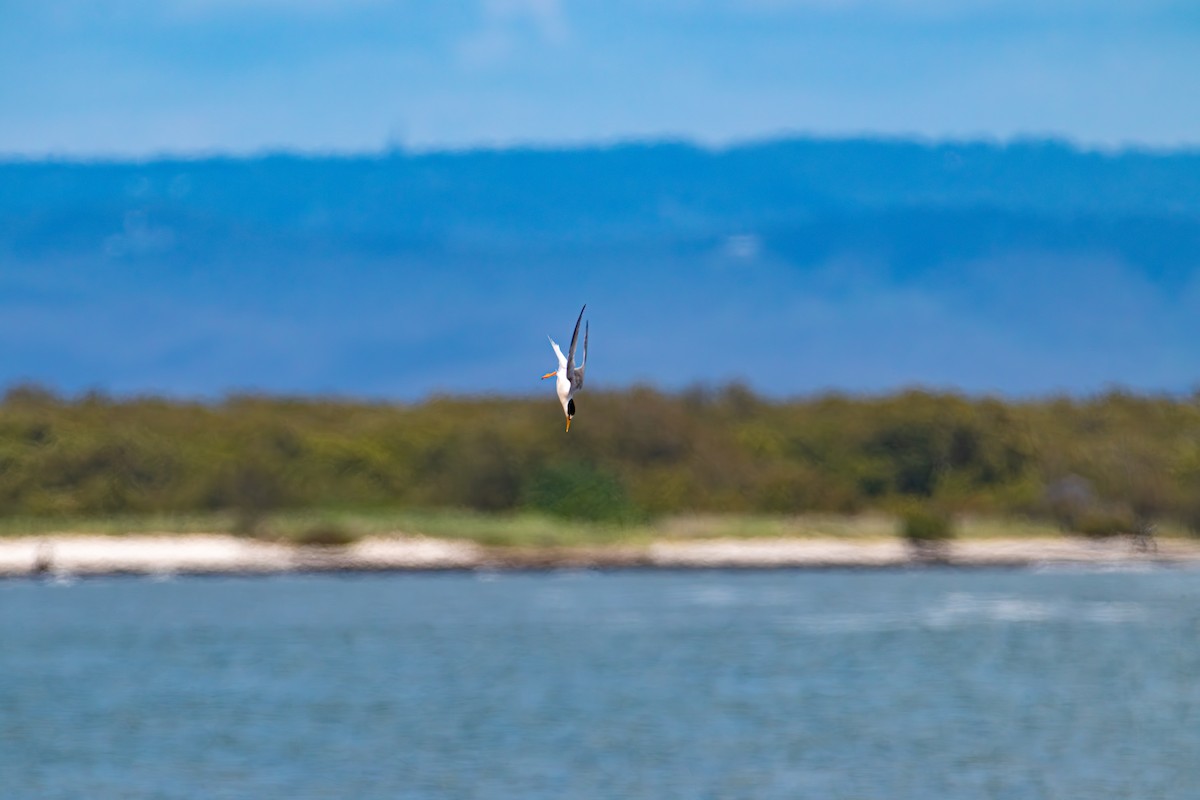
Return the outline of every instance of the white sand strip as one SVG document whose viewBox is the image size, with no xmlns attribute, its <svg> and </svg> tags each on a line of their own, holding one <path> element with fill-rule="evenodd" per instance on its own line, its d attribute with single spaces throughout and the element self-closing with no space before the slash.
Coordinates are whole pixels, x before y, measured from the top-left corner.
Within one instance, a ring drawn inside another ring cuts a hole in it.
<svg viewBox="0 0 1200 800">
<path fill-rule="evenodd" d="M 908 563 L 912 554 L 902 541 L 858 542 L 835 539 L 719 539 L 719 540 L 658 542 L 649 546 L 649 559 L 653 565 L 667 567 L 774 567 L 797 566 L 885 566 Z"/>
<path fill-rule="evenodd" d="M 997 540 L 990 539 L 953 541 L 948 548 L 949 558 L 953 563 L 970 565 L 1003 564 L 1046 564 L 1063 563 L 1070 564 L 1155 563 L 1159 562 L 1200 565 L 1200 541 L 1162 540 L 1150 549 L 1137 549 L 1129 538 L 1092 539 L 1064 538 Z"/>
<path fill-rule="evenodd" d="M 301 547 L 214 534 L 178 534 L 110 536 L 57 534 L 49 536 L 0 539 L 0 577 L 39 573 L 68 574 L 268 573 L 299 570 L 443 569 L 650 566 L 677 568 L 880 567 L 909 565 L 933 559 L 964 566 L 1070 564 L 1089 565 L 1163 563 L 1200 566 L 1200 541 L 1164 540 L 1151 551 L 1138 550 L 1128 539 L 1093 540 L 1069 538 L 957 540 L 921 557 L 902 541 L 893 539 L 858 541 L 836 538 L 667 540 L 641 547 L 631 546 L 513 550 L 483 547 L 472 542 L 400 535 L 367 538 L 345 548 Z"/>
<path fill-rule="evenodd" d="M 101 536 L 65 535 L 0 539 L 0 575 L 25 575 L 41 571 L 57 574 L 145 573 L 143 574 L 277 572 L 301 569 L 376 569 L 471 568 L 483 560 L 480 548 L 474 544 L 417 537 L 367 538 L 347 548 L 306 548 L 216 534 L 156 535 Z"/>
<path fill-rule="evenodd" d="M 349 548 L 346 559 L 361 568 L 382 569 L 420 569 L 475 568 L 485 561 L 485 550 L 473 542 L 406 536 L 405 537 L 369 538 L 359 541 Z"/>
<path fill-rule="evenodd" d="M 39 570 L 69 574 L 88 574 L 122 572 L 138 573 L 280 571 L 292 568 L 292 547 L 215 534 L 149 535 L 110 536 L 60 535 L 0 540 L 0 574 L 23 574 Z"/>
<path fill-rule="evenodd" d="M 666 567 L 871 567 L 900 566 L 937 561 L 960 566 L 1075 564 L 1085 565 L 1165 563 L 1200 566 L 1200 542 L 1165 540 L 1152 549 L 1138 550 L 1128 538 L 1117 537 L 1101 540 L 1062 537 L 1053 538 L 956 540 L 920 555 L 902 540 L 854 541 L 843 539 L 729 539 L 659 542 L 649 547 L 650 563 Z"/>
</svg>

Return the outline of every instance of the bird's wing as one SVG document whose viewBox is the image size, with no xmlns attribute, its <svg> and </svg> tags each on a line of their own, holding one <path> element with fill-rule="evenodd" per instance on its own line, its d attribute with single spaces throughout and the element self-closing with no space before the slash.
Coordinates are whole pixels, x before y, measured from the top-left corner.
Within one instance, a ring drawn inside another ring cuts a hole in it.
<svg viewBox="0 0 1200 800">
<path fill-rule="evenodd" d="M 559 346 L 552 338 L 548 337 L 558 360 L 559 368 L 561 370 L 565 370 L 567 366 L 567 358 L 563 354 Z"/>
<path fill-rule="evenodd" d="M 585 335 L 583 347 L 583 362 L 572 372 L 572 385 L 577 390 L 582 388 L 584 380 L 584 372 L 586 368 L 588 349 L 588 341 L 590 324 L 585 322 Z"/>
<path fill-rule="evenodd" d="M 575 325 L 569 349 L 567 360 L 567 372 L 568 376 L 572 376 L 575 371 L 575 356 L 578 337 L 578 331 L 586 305 L 586 303 L 582 309 Z"/>
</svg>

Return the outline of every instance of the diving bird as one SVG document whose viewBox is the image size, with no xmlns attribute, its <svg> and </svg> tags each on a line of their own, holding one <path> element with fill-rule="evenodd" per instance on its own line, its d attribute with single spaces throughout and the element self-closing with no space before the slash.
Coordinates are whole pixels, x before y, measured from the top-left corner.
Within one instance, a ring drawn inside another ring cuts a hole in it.
<svg viewBox="0 0 1200 800">
<path fill-rule="evenodd" d="M 556 377 L 556 391 L 566 417 L 566 431 L 569 431 L 573 417 L 576 411 L 574 396 L 583 386 L 588 349 L 588 328 L 586 324 L 583 346 L 583 362 L 576 368 L 575 357 L 580 323 L 586 308 L 586 303 L 581 310 L 575 326 L 567 356 L 564 356 L 558 344 L 550 337 L 550 342 L 558 360 L 558 370 L 544 374 L 541 379 Z"/>
</svg>

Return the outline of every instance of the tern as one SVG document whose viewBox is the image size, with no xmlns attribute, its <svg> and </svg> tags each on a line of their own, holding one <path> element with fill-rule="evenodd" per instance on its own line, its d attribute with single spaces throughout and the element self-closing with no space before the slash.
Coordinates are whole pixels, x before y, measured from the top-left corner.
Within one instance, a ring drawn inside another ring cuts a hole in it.
<svg viewBox="0 0 1200 800">
<path fill-rule="evenodd" d="M 568 433 L 576 410 L 574 396 L 583 387 L 588 348 L 588 328 L 586 324 L 583 346 L 583 362 L 576 368 L 575 359 L 579 328 L 586 307 L 586 303 L 581 310 L 575 326 L 567 356 L 564 356 L 558 344 L 550 337 L 550 342 L 558 360 L 558 369 L 544 374 L 541 379 L 556 377 L 556 392 L 566 417 L 566 430 Z"/>
</svg>

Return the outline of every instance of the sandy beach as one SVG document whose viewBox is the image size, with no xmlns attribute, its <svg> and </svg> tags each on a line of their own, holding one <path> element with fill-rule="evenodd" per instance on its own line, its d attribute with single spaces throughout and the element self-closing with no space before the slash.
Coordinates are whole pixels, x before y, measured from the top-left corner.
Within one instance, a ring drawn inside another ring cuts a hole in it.
<svg viewBox="0 0 1200 800">
<path fill-rule="evenodd" d="M 60 534 L 0 539 L 0 578 L 44 574 L 66 576 L 117 574 L 268 574 L 301 571 L 436 570 L 595 568 L 896 568 L 933 563 L 964 567 L 1065 565 L 1098 566 L 1163 565 L 1200 566 L 1200 542 L 1164 539 L 1151 551 L 1138 550 L 1127 538 L 1095 540 L 1075 538 L 959 540 L 935 552 L 918 552 L 900 540 L 857 541 L 835 538 L 806 538 L 667 540 L 641 545 L 533 549 L 486 547 L 471 542 L 400 535 L 366 538 L 346 547 L 298 546 L 215 534 L 161 534 L 114 536 Z"/>
</svg>

